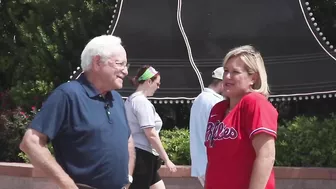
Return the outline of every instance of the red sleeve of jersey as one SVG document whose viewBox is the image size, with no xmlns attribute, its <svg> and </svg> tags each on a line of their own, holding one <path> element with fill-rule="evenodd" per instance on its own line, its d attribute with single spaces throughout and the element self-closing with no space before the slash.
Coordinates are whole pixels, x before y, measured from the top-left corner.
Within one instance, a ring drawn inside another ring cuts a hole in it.
<svg viewBox="0 0 336 189">
<path fill-rule="evenodd" d="M 277 111 L 270 102 L 268 102 L 266 98 L 261 98 L 257 96 L 250 96 L 250 97 L 246 99 L 246 103 L 244 103 L 244 109 L 243 107 L 244 112 L 243 112 L 245 120 L 245 129 L 250 139 L 252 139 L 256 134 L 261 133 L 266 133 L 271 135 L 275 137 L 276 139 L 277 133 L 277 125 L 278 113 Z"/>
</svg>

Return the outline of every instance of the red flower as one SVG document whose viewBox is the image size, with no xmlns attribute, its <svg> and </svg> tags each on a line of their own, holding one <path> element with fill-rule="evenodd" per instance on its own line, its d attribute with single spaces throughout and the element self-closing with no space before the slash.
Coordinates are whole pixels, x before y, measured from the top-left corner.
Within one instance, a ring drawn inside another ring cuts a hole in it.
<svg viewBox="0 0 336 189">
<path fill-rule="evenodd" d="M 25 112 L 20 112 L 21 115 L 25 118 L 27 118 L 27 114 L 26 116 Z"/>
<path fill-rule="evenodd" d="M 31 107 L 32 111 L 36 111 L 36 107 L 34 106 Z"/>
</svg>

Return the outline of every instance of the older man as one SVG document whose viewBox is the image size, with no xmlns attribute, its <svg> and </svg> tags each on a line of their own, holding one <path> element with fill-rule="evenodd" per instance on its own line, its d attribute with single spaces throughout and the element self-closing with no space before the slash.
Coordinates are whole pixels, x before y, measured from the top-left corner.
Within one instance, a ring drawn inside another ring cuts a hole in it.
<svg viewBox="0 0 336 189">
<path fill-rule="evenodd" d="M 126 118 L 123 100 L 119 94 L 113 90 L 122 88 L 124 78 L 128 73 L 128 67 L 125 49 L 122 47 L 120 38 L 109 35 L 94 37 L 86 46 L 81 55 L 81 66 L 84 72 L 78 80 L 65 83 L 56 88 L 47 99 L 27 130 L 20 145 L 20 149 L 25 152 L 34 166 L 39 168 L 62 189 L 76 189 L 86 185 L 99 189 L 120 189 L 127 186 L 131 183 L 135 157 L 134 148 L 132 139 Z M 46 145 L 51 140 L 55 153 L 55 159 L 53 158 Z"/>
</svg>

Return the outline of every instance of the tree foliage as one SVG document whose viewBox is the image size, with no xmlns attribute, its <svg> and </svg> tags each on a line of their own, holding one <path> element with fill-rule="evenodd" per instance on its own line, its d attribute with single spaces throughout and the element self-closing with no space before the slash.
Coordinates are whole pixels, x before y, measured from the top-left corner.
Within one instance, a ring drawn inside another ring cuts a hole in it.
<svg viewBox="0 0 336 189">
<path fill-rule="evenodd" d="M 80 54 L 85 44 L 92 38 L 98 35 L 105 34 L 115 8 L 116 1 L 92 0 L 59 0 L 55 1 L 49 0 L 0 0 L 0 28 L 1 34 L 0 45 L 1 45 L 0 54 L 0 149 L 2 149 L 0 156 L 0 161 L 20 161 L 21 159 L 17 155 L 20 151 L 18 146 L 24 132 L 31 119 L 43 100 L 53 88 L 66 81 L 72 72 L 80 63 Z M 34 113 L 29 112 L 32 109 Z"/>
<path fill-rule="evenodd" d="M 85 44 L 93 37 L 98 35 L 105 34 L 113 13 L 115 1 L 71 0 L 59 0 L 55 1 L 49 0 L 9 0 L 5 1 L 1 1 L 1 15 L 4 19 L 0 27 L 1 33 L 3 38 L 0 42 L 2 47 L 6 47 L 0 50 L 1 60 L 0 72 L 1 78 L 6 82 L 1 84 L 5 89 L 15 85 L 19 82 L 30 80 L 39 80 L 49 82 L 54 82 L 55 86 L 62 82 L 66 81 L 75 67 L 79 65 L 80 59 L 80 54 Z"/>
</svg>

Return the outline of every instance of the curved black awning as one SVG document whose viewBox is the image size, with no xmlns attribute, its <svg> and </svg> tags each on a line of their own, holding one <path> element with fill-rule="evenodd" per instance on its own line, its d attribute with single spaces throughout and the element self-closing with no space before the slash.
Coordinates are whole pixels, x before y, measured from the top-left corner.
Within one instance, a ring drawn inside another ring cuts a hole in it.
<svg viewBox="0 0 336 189">
<path fill-rule="evenodd" d="M 336 61 L 335 57 L 336 51 L 320 30 L 311 12 L 309 2 L 302 0 L 261 0 L 251 2 L 247 0 L 224 1 L 220 0 L 207 1 L 199 0 L 188 1 L 178 0 L 157 1 L 153 0 L 145 0 L 141 1 L 118 1 L 118 10 L 107 33 L 121 37 L 128 54 L 128 59 L 131 64 L 129 74 L 134 75 L 139 66 L 145 64 L 152 65 L 161 72 L 162 78 L 161 89 L 157 91 L 155 99 L 165 103 L 177 103 L 184 99 L 191 100 L 201 92 L 203 82 L 205 86 L 209 84 L 212 70 L 221 65 L 223 57 L 233 47 L 246 44 L 251 44 L 261 51 L 265 61 L 272 93 L 271 100 L 281 100 L 323 98 L 336 97 Z M 124 87 L 120 92 L 125 97 L 129 96 L 135 89 L 126 81 Z M 183 27 L 178 24 L 179 14 L 180 13 Z M 201 80 L 197 75 L 197 69 L 201 74 Z M 193 59 L 197 68 L 192 67 Z M 178 3 L 182 3 L 181 9 L 178 8 Z M 192 53 L 188 52 L 188 44 Z M 189 39 L 184 38 L 183 33 Z"/>
</svg>

